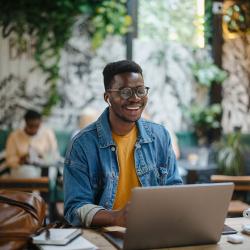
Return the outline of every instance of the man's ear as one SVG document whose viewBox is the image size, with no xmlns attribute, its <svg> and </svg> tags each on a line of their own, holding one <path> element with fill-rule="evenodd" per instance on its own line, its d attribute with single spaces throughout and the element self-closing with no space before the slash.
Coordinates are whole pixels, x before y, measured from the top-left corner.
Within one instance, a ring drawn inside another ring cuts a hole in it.
<svg viewBox="0 0 250 250">
<path fill-rule="evenodd" d="M 105 91 L 104 96 L 104 101 L 107 102 L 108 96 L 108 95 Z"/>
<path fill-rule="evenodd" d="M 111 105 L 111 104 L 109 100 L 109 97 L 107 93 L 104 93 L 104 98 L 105 102 L 107 102 L 110 107 Z"/>
</svg>

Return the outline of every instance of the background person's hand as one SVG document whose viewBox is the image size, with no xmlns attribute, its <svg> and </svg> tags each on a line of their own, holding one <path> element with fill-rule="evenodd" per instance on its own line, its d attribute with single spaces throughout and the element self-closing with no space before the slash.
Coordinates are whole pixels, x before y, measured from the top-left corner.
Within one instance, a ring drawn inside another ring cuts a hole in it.
<svg viewBox="0 0 250 250">
<path fill-rule="evenodd" d="M 19 163 L 21 165 L 22 165 L 28 162 L 28 154 L 25 155 L 21 157 L 20 156 Z"/>
</svg>

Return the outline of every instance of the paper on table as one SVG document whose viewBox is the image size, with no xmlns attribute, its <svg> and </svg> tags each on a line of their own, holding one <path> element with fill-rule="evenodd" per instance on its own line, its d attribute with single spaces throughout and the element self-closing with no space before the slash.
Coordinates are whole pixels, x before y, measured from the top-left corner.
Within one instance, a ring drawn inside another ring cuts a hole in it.
<svg viewBox="0 0 250 250">
<path fill-rule="evenodd" d="M 67 228 L 63 229 L 57 228 L 53 228 L 49 229 L 49 238 L 46 237 L 46 231 L 43 232 L 39 235 L 32 237 L 33 239 L 33 243 L 36 244 L 47 244 L 64 245 L 77 236 L 81 234 L 81 229 L 73 228 Z"/>
<path fill-rule="evenodd" d="M 43 250 L 78 250 L 96 250 L 97 248 L 96 246 L 84 238 L 85 237 L 80 236 L 74 239 L 74 240 L 70 242 L 66 245 L 62 246 L 50 245 L 39 245 L 40 249 Z"/>
</svg>

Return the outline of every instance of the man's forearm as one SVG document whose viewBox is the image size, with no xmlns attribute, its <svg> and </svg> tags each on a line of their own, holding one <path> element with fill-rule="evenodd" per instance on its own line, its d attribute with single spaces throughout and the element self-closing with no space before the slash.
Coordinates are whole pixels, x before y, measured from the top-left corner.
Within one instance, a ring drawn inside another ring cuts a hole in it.
<svg viewBox="0 0 250 250">
<path fill-rule="evenodd" d="M 115 225 L 115 215 L 116 211 L 108 210 L 99 210 L 94 216 L 92 220 L 91 226 L 111 226 Z"/>
<path fill-rule="evenodd" d="M 91 226 L 92 220 L 96 213 L 100 210 L 104 210 L 104 208 L 103 207 L 92 204 L 86 204 L 78 209 L 77 211 L 81 221 L 86 228 L 87 226 L 87 228 Z"/>
<path fill-rule="evenodd" d="M 82 207 L 79 208 L 77 212 L 84 226 L 88 228 L 89 227 L 113 226 L 126 226 L 126 222 L 129 204 L 126 205 L 123 209 L 119 210 L 107 210 L 103 207 L 92 204 L 87 204 Z"/>
<path fill-rule="evenodd" d="M 123 209 L 119 210 L 99 210 L 94 216 L 92 220 L 91 226 L 121 226 L 125 227 L 126 226 L 126 222 L 128 209 L 128 205 L 126 205 Z"/>
</svg>

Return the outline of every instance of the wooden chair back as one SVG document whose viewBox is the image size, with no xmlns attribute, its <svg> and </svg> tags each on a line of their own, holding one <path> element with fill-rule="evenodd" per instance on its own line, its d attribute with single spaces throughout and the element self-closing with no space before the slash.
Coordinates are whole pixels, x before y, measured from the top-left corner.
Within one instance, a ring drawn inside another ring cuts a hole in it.
<svg viewBox="0 0 250 250">
<path fill-rule="evenodd" d="M 228 216 L 233 217 L 238 216 L 242 216 L 243 211 L 248 208 L 250 207 L 250 205 L 247 203 L 245 201 L 247 193 L 250 191 L 250 176 L 237 176 L 217 175 L 212 175 L 210 179 L 211 179 L 211 182 L 215 183 L 228 182 L 232 182 L 235 184 L 234 193 L 232 200 L 230 203 L 228 210 Z M 239 196 L 239 193 L 244 194 L 243 198 L 239 199 L 238 194 Z"/>
<path fill-rule="evenodd" d="M 48 176 L 45 176 L 33 178 L 14 178 L 7 176 L 1 176 L 0 179 L 0 189 L 17 191 L 30 192 L 36 191 L 40 193 L 40 194 L 48 205 L 48 212 L 49 220 L 52 222 L 54 219 L 54 213 L 55 207 L 53 203 L 51 201 L 51 194 L 50 181 Z"/>
<path fill-rule="evenodd" d="M 23 191 L 28 192 L 37 191 L 45 193 L 49 193 L 49 179 L 48 177 L 28 178 L 17 178 L 1 177 L 0 180 L 0 189 L 6 189 L 19 191 Z"/>
</svg>

